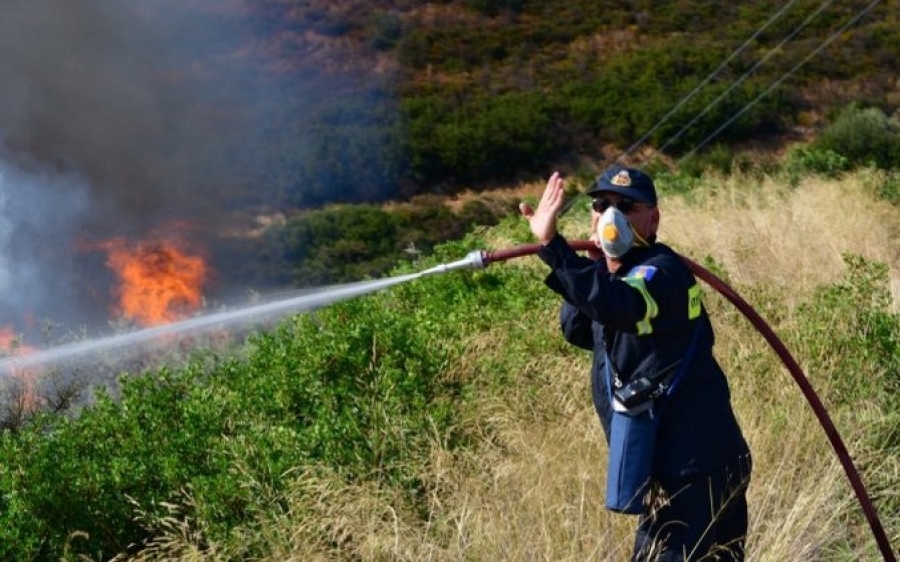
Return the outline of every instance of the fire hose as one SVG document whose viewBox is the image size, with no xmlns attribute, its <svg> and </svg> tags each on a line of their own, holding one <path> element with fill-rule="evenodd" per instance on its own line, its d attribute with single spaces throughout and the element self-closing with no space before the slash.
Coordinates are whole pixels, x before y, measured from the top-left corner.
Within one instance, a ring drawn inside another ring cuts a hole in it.
<svg viewBox="0 0 900 562">
<path fill-rule="evenodd" d="M 825 432 L 838 458 L 855 493 L 883 557 L 886 562 L 896 562 L 896 558 L 868 493 L 845 445 L 827 411 L 808 379 L 783 343 L 758 313 L 731 287 L 704 267 L 686 257 L 681 256 L 692 272 L 731 302 L 753 325 L 764 337 L 787 368 L 802 392 Z M 540 244 L 527 244 L 500 250 L 490 251 L 477 250 L 469 253 L 463 260 L 440 265 L 422 272 L 426 275 L 461 269 L 481 269 L 492 263 L 537 254 Z M 596 244 L 588 239 L 567 242 L 575 251 L 585 251 L 596 248 Z"/>
</svg>

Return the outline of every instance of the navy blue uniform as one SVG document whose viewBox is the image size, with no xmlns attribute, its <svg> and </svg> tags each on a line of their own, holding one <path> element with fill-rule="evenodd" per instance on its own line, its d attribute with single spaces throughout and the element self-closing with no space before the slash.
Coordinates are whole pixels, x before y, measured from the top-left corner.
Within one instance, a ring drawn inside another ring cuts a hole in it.
<svg viewBox="0 0 900 562">
<path fill-rule="evenodd" d="M 635 559 L 644 559 L 654 538 L 670 546 L 662 560 L 697 559 L 715 543 L 733 547 L 732 559 L 742 558 L 742 538 L 746 531 L 746 503 L 743 495 L 750 472 L 749 450 L 732 411 L 727 380 L 712 353 L 714 338 L 712 327 L 700 300 L 700 288 L 687 266 L 675 252 L 661 243 L 632 248 L 621 260 L 622 264 L 616 273 L 609 272 L 604 259 L 596 262 L 576 254 L 559 234 L 538 252 L 541 259 L 553 269 L 545 283 L 564 298 L 561 313 L 562 332 L 569 343 L 594 352 L 591 377 L 593 400 L 608 441 L 612 411 L 606 365 L 607 354 L 619 379 L 624 383 L 642 376 L 652 376 L 680 364 L 698 330 L 694 354 L 674 392 L 659 405 L 660 418 L 651 475 L 670 499 L 668 506 L 654 511 L 646 510 L 638 532 Z M 709 513 L 711 504 L 719 507 L 719 515 Z M 711 489 L 718 498 L 709 498 Z"/>
</svg>

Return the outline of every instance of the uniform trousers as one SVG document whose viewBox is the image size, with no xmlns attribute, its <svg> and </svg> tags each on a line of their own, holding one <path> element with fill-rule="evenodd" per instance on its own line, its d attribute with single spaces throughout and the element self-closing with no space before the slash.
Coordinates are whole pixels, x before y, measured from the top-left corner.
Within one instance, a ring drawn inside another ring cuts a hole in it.
<svg viewBox="0 0 900 562">
<path fill-rule="evenodd" d="M 748 513 L 746 493 L 750 478 L 752 463 L 749 455 L 728 464 L 716 473 L 655 482 L 649 495 L 655 499 L 649 501 L 636 532 L 633 562 L 681 562 L 707 560 L 738 562 L 744 560 L 744 548 L 748 525 Z"/>
</svg>

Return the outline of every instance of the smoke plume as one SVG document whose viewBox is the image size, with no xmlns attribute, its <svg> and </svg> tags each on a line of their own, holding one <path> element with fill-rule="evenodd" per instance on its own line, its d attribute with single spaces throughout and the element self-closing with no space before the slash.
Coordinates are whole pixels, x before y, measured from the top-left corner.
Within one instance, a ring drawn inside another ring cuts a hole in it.
<svg viewBox="0 0 900 562">
<path fill-rule="evenodd" d="M 4 324 L 22 322 L 21 329 L 33 327 L 27 325 L 45 304 L 52 301 L 61 315 L 78 314 L 75 286 L 78 282 L 74 274 L 76 259 L 70 251 L 70 243 L 76 236 L 74 230 L 78 220 L 88 209 L 87 188 L 82 179 L 71 175 L 43 174 L 29 171 L 0 163 L 0 316 Z"/>
<path fill-rule="evenodd" d="M 18 322 L 26 314 L 79 317 L 101 304 L 90 299 L 104 273 L 102 258 L 85 255 L 78 245 L 113 236 L 140 237 L 170 220 L 188 221 L 210 234 L 225 212 L 243 204 L 264 204 L 275 198 L 245 172 L 250 145 L 259 137 L 253 116 L 260 97 L 276 86 L 261 80 L 250 57 L 240 55 L 250 32 L 243 27 L 239 0 L 155 0 L 151 2 L 123 2 L 119 0 L 6 0 L 0 18 L 0 192 L 0 324 Z"/>
<path fill-rule="evenodd" d="M 354 51 L 333 50 L 348 41 L 332 41 L 327 33 L 306 33 L 316 8 L 287 2 L 250 2 L 246 0 L 155 0 L 147 2 L 112 0 L 5 0 L 0 21 L 0 251 L 0 326 L 20 323 L 23 314 L 56 320 L 109 319 L 110 274 L 97 243 L 112 238 L 143 240 L 174 224 L 189 225 L 192 241 L 205 248 L 222 294 L 241 294 L 235 271 L 260 270 L 245 257 L 259 254 L 246 239 L 235 241 L 234 232 L 249 231 L 255 214 L 334 201 L 373 200 L 388 198 L 400 171 L 382 156 L 401 150 L 393 106 L 367 68 L 376 66 Z"/>
<path fill-rule="evenodd" d="M 239 65 L 228 64 L 228 73 L 219 68 L 240 45 L 241 35 L 233 17 L 205 12 L 201 3 L 167 0 L 139 3 L 110 0 L 12 0 L 5 3 L 0 24 L 0 80 L 5 86 L 0 92 L 0 137 L 8 149 L 8 158 L 28 157 L 56 170 L 74 171 L 86 178 L 93 211 L 91 221 L 102 226 L 110 221 L 108 213 L 114 213 L 119 224 L 140 224 L 173 212 L 198 214 L 222 199 L 223 191 L 236 191 L 227 168 L 246 131 L 244 119 L 248 117 L 238 98 L 248 93 Z"/>
</svg>

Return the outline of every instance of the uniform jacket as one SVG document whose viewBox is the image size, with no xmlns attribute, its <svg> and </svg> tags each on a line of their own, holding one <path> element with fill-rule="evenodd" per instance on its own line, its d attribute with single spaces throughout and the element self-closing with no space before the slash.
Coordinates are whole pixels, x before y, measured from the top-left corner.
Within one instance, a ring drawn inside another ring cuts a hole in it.
<svg viewBox="0 0 900 562">
<path fill-rule="evenodd" d="M 696 330 L 700 330 L 694 354 L 674 392 L 659 404 L 660 420 L 652 472 L 653 477 L 662 481 L 713 472 L 747 454 L 748 449 L 730 405 L 730 394 L 725 375 L 713 355 L 714 332 L 700 298 L 700 288 L 686 264 L 672 249 L 660 243 L 633 248 L 622 259 L 622 265 L 616 273 L 610 273 L 604 260 L 593 261 L 574 252 L 562 236 L 558 235 L 540 250 L 538 256 L 553 269 L 545 283 L 564 298 L 560 316 L 563 334 L 569 343 L 594 352 L 591 376 L 593 401 L 608 441 L 611 413 L 606 365 L 607 352 L 614 370 L 624 383 L 643 375 L 652 375 L 676 365 L 686 354 Z"/>
</svg>

